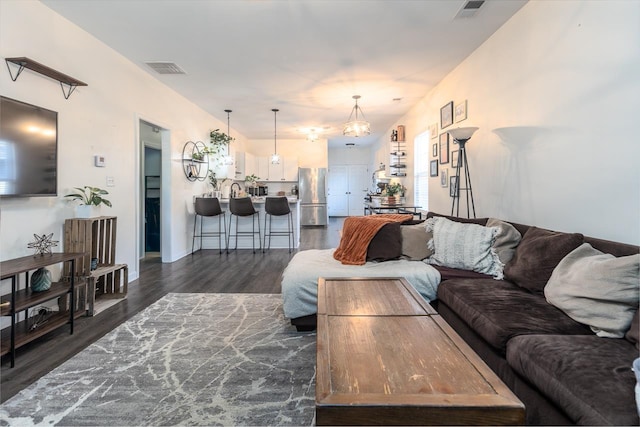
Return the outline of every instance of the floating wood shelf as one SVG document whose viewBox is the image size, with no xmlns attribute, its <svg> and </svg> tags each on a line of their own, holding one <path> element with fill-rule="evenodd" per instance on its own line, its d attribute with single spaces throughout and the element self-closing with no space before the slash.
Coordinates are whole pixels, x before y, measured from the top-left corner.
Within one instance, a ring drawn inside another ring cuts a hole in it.
<svg viewBox="0 0 640 427">
<path fill-rule="evenodd" d="M 16 81 L 22 71 L 26 68 L 51 78 L 60 82 L 61 87 L 65 99 L 68 99 L 77 86 L 87 86 L 87 84 L 65 74 L 46 66 L 26 57 L 5 58 L 12 81 Z M 8 63 L 13 63 L 19 67 L 19 68 L 15 76 L 15 78 Z M 67 92 L 65 89 L 64 84 L 68 86 Z"/>
</svg>

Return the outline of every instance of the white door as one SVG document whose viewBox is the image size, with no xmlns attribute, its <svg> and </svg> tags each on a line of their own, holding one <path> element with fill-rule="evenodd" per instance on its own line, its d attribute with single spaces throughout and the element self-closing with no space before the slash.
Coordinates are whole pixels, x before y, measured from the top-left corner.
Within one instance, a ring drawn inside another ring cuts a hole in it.
<svg viewBox="0 0 640 427">
<path fill-rule="evenodd" d="M 348 215 L 351 216 L 355 216 L 364 215 L 364 199 L 368 191 L 369 178 L 367 177 L 367 165 L 348 165 Z"/>
<path fill-rule="evenodd" d="M 349 189 L 348 182 L 348 166 L 345 165 L 331 166 L 328 171 L 327 207 L 329 216 L 349 216 L 349 204 L 348 193 Z"/>
</svg>

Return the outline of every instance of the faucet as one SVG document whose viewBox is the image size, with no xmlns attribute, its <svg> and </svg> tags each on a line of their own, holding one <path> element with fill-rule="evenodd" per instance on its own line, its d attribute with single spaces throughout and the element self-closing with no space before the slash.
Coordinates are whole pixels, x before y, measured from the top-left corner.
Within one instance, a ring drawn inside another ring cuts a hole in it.
<svg viewBox="0 0 640 427">
<path fill-rule="evenodd" d="M 241 189 L 241 185 L 236 182 L 232 183 L 230 189 L 231 193 L 231 197 L 235 198 L 239 193 Z M 234 186 L 238 186 L 238 192 L 235 192 L 234 190 Z"/>
</svg>

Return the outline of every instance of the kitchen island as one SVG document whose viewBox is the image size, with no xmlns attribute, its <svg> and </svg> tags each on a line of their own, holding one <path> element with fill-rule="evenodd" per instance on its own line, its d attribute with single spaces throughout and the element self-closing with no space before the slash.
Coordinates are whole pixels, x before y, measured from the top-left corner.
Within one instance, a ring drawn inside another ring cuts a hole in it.
<svg viewBox="0 0 640 427">
<path fill-rule="evenodd" d="M 288 196 L 289 205 L 293 216 L 294 236 L 294 249 L 299 247 L 300 239 L 300 211 L 298 198 L 294 196 Z M 265 207 L 266 196 L 255 196 L 251 198 L 255 209 L 259 212 L 260 228 L 260 235 L 261 243 L 264 243 Z M 229 230 L 229 225 L 231 225 L 231 234 L 235 233 L 236 222 L 234 217 L 232 222 L 229 207 L 229 199 L 220 199 L 221 208 L 225 212 L 227 228 L 227 233 Z M 288 236 L 271 236 L 271 249 L 288 249 L 289 245 Z M 287 230 L 288 216 L 273 216 L 272 221 L 272 227 L 274 231 L 279 230 Z M 252 231 L 251 217 L 240 217 L 238 223 L 239 231 Z M 237 246 L 238 249 L 252 249 L 251 237 L 242 236 L 238 239 Z M 203 241 L 203 249 L 218 249 L 218 238 L 205 238 Z M 217 219 L 210 219 L 206 218 L 204 224 L 205 231 L 217 231 L 218 223 Z M 235 247 L 235 238 L 231 238 L 229 243 L 231 249 Z M 256 249 L 260 246 L 256 240 Z"/>
</svg>

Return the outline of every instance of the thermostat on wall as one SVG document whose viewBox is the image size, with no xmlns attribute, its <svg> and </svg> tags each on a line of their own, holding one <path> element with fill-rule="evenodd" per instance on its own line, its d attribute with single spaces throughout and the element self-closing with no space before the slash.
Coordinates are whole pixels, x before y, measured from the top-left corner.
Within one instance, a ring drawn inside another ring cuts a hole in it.
<svg viewBox="0 0 640 427">
<path fill-rule="evenodd" d="M 95 155 L 94 158 L 96 167 L 105 167 L 105 157 L 102 155 Z"/>
</svg>

